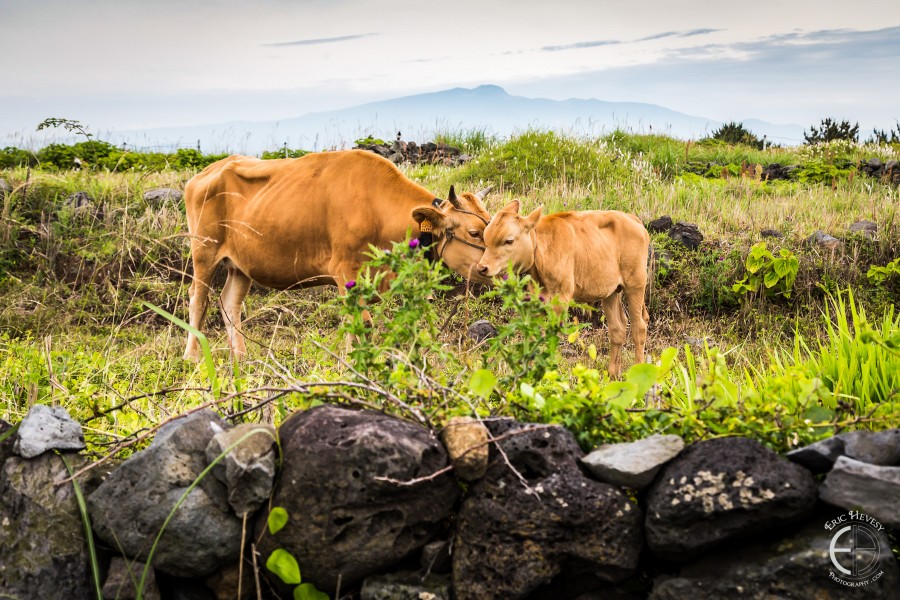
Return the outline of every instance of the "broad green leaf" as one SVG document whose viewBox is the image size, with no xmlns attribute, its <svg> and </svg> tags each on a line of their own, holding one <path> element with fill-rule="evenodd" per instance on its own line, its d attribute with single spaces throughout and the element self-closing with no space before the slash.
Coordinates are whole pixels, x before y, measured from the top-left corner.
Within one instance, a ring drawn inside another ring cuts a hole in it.
<svg viewBox="0 0 900 600">
<path fill-rule="evenodd" d="M 803 418 L 814 424 L 831 422 L 835 414 L 830 410 L 824 407 L 818 406 L 813 406 L 806 411 Z"/>
<path fill-rule="evenodd" d="M 489 370 L 483 369 L 479 369 L 473 373 L 469 381 L 469 389 L 474 394 L 485 399 L 489 397 L 496 383 L 496 378 Z"/>
<path fill-rule="evenodd" d="M 282 507 L 274 507 L 268 515 L 268 526 L 269 532 L 273 535 L 282 529 L 288 523 L 288 512 Z"/>
<path fill-rule="evenodd" d="M 520 391 L 523 397 L 529 399 L 534 398 L 535 392 L 533 386 L 525 382 L 521 382 L 520 387 Z"/>
<path fill-rule="evenodd" d="M 292 585 L 302 583 L 301 575 L 298 563 L 292 554 L 286 550 L 279 548 L 272 552 L 266 562 L 266 567 L 286 584 Z"/>
<path fill-rule="evenodd" d="M 663 350 L 660 356 L 660 360 L 659 373 L 661 376 L 666 374 L 671 370 L 678 353 L 678 349 L 674 347 L 668 347 Z"/>
<path fill-rule="evenodd" d="M 597 350 L 596 345 L 592 343 L 588 347 L 588 354 L 592 361 L 597 359 Z"/>
<path fill-rule="evenodd" d="M 319 590 L 311 583 L 305 583 L 296 587 L 293 592 L 293 600 L 329 600 L 329 596 Z"/>
<path fill-rule="evenodd" d="M 613 381 L 603 388 L 601 399 L 605 402 L 613 406 L 621 408 L 630 407 L 636 397 L 637 387 L 634 383 L 626 381 Z"/>
<path fill-rule="evenodd" d="M 636 385 L 635 398 L 642 399 L 647 392 L 657 383 L 658 367 L 655 365 L 647 363 L 638 363 L 629 368 L 626 374 L 626 381 Z"/>
</svg>

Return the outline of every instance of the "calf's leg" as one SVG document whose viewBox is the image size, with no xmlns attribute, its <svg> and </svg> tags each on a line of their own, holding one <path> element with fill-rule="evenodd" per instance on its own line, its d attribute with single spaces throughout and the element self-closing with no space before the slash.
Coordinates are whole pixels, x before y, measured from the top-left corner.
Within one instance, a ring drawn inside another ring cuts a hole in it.
<svg viewBox="0 0 900 600">
<path fill-rule="evenodd" d="M 216 263 L 215 253 L 210 251 L 200 244 L 194 243 L 192 250 L 193 274 L 192 281 L 189 291 L 189 324 L 198 331 L 202 330 L 208 306 L 208 298 Z M 187 343 L 184 355 L 184 359 L 199 361 L 200 357 L 200 348 L 198 340 L 192 333 L 188 333 Z"/>
<path fill-rule="evenodd" d="M 621 349 L 625 342 L 627 330 L 627 322 L 624 317 L 622 306 L 620 293 L 615 293 L 602 300 L 602 308 L 607 321 L 610 343 L 610 352 L 609 365 L 608 369 L 610 377 L 619 378 L 621 371 Z"/>
<path fill-rule="evenodd" d="M 645 345 L 647 338 L 647 334 L 649 315 L 646 307 L 644 303 L 645 292 L 644 287 L 626 288 L 625 295 L 629 310 L 632 338 L 635 345 L 635 363 L 645 362 Z"/>
</svg>

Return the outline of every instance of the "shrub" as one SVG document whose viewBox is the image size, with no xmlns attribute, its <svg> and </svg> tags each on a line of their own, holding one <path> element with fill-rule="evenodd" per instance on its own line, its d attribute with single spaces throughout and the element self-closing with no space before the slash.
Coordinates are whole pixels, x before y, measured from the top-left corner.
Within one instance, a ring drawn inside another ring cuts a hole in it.
<svg viewBox="0 0 900 600">
<path fill-rule="evenodd" d="M 759 150 L 763 149 L 764 145 L 763 141 L 750 131 L 745 128 L 742 123 L 737 123 L 732 121 L 723 125 L 713 132 L 710 138 L 722 141 L 729 144 L 741 144 L 749 146 Z"/>
<path fill-rule="evenodd" d="M 830 118 L 824 118 L 818 127 L 812 125 L 808 133 L 804 132 L 805 144 L 813 144 L 838 140 L 858 141 L 859 126 L 858 122 L 852 126 L 846 119 L 839 124 Z"/>
</svg>

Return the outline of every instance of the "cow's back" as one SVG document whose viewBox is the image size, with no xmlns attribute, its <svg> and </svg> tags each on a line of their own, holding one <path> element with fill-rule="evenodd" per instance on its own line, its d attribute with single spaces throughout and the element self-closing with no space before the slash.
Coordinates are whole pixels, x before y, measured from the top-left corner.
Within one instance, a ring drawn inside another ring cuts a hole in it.
<svg viewBox="0 0 900 600">
<path fill-rule="evenodd" d="M 345 151 L 311 154 L 298 159 L 261 160 L 256 158 L 233 156 L 210 165 L 188 183 L 185 193 L 189 227 L 193 236 L 215 240 L 217 260 L 228 259 L 253 279 L 269 287 L 284 288 L 312 278 L 330 276 L 341 254 L 358 255 L 367 250 L 369 244 L 384 246 L 403 237 L 414 224 L 411 215 L 412 207 L 429 203 L 432 194 L 409 180 L 389 161 L 365 151 Z"/>
</svg>

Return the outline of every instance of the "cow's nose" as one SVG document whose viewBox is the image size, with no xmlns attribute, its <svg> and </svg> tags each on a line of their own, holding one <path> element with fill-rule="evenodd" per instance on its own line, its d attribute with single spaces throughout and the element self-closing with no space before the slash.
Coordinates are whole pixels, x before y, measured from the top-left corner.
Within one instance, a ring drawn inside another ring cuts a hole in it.
<svg viewBox="0 0 900 600">
<path fill-rule="evenodd" d="M 477 270 L 479 274 L 483 276 L 487 276 L 488 272 L 488 268 L 487 266 L 480 263 L 479 263 L 477 267 Z"/>
</svg>

